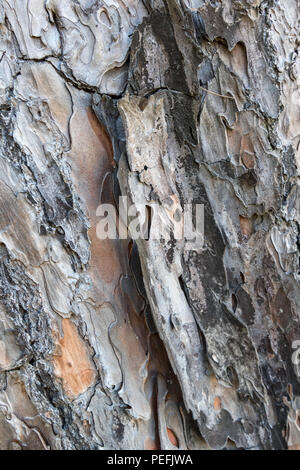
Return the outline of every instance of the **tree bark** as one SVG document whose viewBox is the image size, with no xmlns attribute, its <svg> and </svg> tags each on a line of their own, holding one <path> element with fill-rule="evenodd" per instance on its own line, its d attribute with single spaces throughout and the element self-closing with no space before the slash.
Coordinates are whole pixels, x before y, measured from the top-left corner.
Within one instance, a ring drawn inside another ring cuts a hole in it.
<svg viewBox="0 0 300 470">
<path fill-rule="evenodd" d="M 0 449 L 294 449 L 300 445 L 300 383 L 296 341 L 300 341 L 299 192 L 299 92 L 300 78 L 298 0 L 268 0 L 2 0 L 0 10 Z M 132 204 L 148 206 L 155 202 L 171 221 L 183 221 L 182 211 L 187 203 L 204 205 L 204 244 L 199 248 L 186 239 L 152 239 L 153 223 L 147 239 L 100 239 L 97 234 L 99 204 L 113 204 L 119 212 L 119 196 L 127 196 Z"/>
</svg>

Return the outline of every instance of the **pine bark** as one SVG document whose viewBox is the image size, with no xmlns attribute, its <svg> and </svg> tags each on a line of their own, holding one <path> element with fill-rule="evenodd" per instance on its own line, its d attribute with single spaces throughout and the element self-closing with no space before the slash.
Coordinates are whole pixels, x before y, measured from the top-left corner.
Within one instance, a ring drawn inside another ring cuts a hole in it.
<svg viewBox="0 0 300 470">
<path fill-rule="evenodd" d="M 0 8 L 0 449 L 282 449 L 299 447 L 300 386 L 295 344 L 300 339 L 299 194 L 299 92 L 300 78 L 298 0 L 17 0 L 2 0 Z M 130 203 L 150 206 L 154 201 L 172 218 L 180 218 L 185 204 L 204 204 L 204 245 L 197 248 L 187 240 L 160 240 L 150 239 L 101 239 L 97 236 L 98 206 L 104 203 L 113 204 L 119 212 L 119 196 L 128 196 Z"/>
</svg>

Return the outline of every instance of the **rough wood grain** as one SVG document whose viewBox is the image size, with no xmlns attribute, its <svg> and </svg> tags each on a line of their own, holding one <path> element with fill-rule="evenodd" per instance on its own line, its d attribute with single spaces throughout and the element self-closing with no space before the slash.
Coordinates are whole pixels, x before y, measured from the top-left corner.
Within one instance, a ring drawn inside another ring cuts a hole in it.
<svg viewBox="0 0 300 470">
<path fill-rule="evenodd" d="M 2 0 L 0 8 L 0 449 L 282 449 L 299 447 L 300 386 L 298 366 L 292 362 L 293 342 L 300 340 L 299 239 L 299 109 L 300 105 L 299 0 L 126 0 Z M 205 241 L 201 248 L 186 240 L 100 240 L 97 236 L 97 207 L 102 203 L 112 203 L 118 212 L 118 197 L 122 194 L 136 204 L 157 203 L 171 221 L 189 203 L 204 204 Z"/>
</svg>

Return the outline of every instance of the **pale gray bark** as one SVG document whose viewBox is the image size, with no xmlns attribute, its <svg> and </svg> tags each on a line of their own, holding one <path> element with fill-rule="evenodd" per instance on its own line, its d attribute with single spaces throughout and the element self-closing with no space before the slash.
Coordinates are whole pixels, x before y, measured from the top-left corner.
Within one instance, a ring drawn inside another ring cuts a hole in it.
<svg viewBox="0 0 300 470">
<path fill-rule="evenodd" d="M 269 449 L 296 448 L 300 443 L 299 368 L 292 362 L 293 342 L 300 339 L 299 246 L 299 92 L 300 78 L 298 0 L 268 0 L 3 0 L 0 5 L 0 342 L 0 449 L 219 449 L 228 448 Z M 129 240 L 99 240 L 96 234 L 97 208 L 102 202 L 117 204 L 121 193 L 136 204 L 150 205 L 154 200 L 172 216 L 188 203 L 205 204 L 205 244 L 200 250 L 187 241 Z"/>
</svg>

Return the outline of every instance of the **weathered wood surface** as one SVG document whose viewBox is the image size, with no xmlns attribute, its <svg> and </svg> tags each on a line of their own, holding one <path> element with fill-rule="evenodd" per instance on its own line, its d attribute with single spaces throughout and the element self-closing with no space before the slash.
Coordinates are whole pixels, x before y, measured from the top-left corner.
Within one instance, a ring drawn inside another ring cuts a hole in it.
<svg viewBox="0 0 300 470">
<path fill-rule="evenodd" d="M 2 0 L 0 7 L 0 449 L 219 449 L 227 448 L 266 449 L 296 448 L 300 443 L 300 403 L 299 368 L 292 362 L 293 342 L 300 340 L 299 239 L 299 110 L 300 106 L 299 7 L 298 0 L 210 0 Z M 205 205 L 205 244 L 200 250 L 187 241 L 101 240 L 96 236 L 97 208 L 102 202 L 116 204 L 120 194 L 129 196 L 132 202 L 148 205 L 154 200 L 173 214 L 191 202 Z"/>
</svg>

